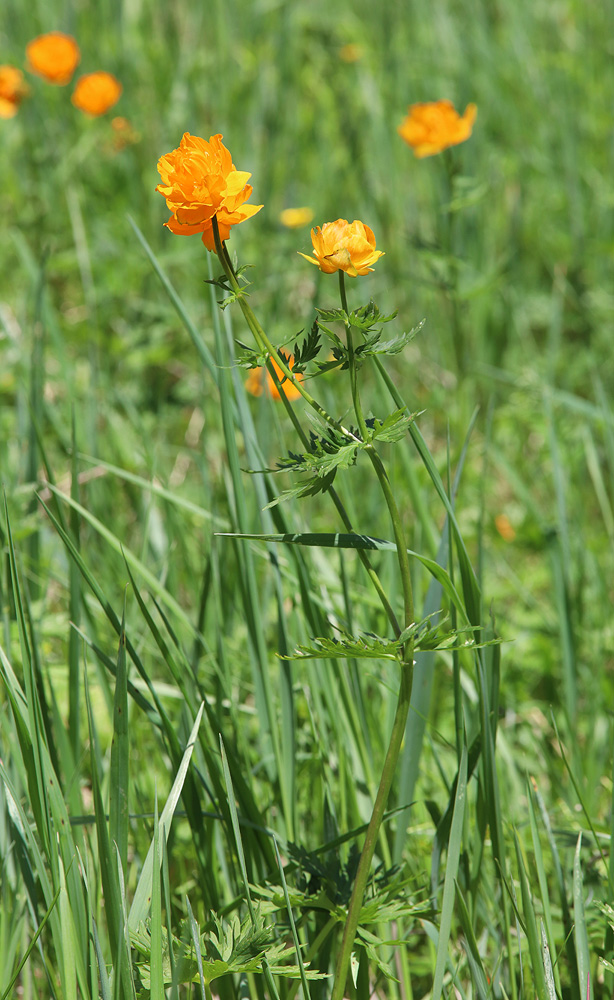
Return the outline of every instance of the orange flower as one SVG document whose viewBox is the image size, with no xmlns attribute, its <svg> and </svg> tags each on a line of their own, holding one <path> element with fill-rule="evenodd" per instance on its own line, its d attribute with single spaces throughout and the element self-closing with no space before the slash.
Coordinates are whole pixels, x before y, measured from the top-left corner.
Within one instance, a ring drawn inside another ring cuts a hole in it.
<svg viewBox="0 0 614 1000">
<path fill-rule="evenodd" d="M 407 117 L 398 128 L 399 135 L 413 148 L 415 156 L 420 158 L 436 154 L 451 146 L 461 143 L 470 137 L 477 112 L 476 104 L 469 104 L 461 117 L 448 99 L 435 102 L 419 103 L 409 106 Z"/>
<path fill-rule="evenodd" d="M 8 119 L 15 116 L 22 98 L 28 93 L 28 88 L 21 70 L 11 65 L 2 65 L 0 68 L 0 118 Z"/>
<path fill-rule="evenodd" d="M 305 259 L 319 267 L 321 271 L 331 274 L 341 270 L 351 276 L 364 275 L 373 270 L 372 266 L 384 253 L 375 249 L 376 243 L 374 235 L 371 229 L 358 220 L 349 223 L 343 219 L 339 219 L 334 222 L 312 229 L 311 236 L 314 249 L 312 257 L 301 253 Z"/>
<path fill-rule="evenodd" d="M 69 82 L 80 60 L 80 52 L 76 42 L 71 36 L 57 31 L 53 31 L 35 38 L 26 46 L 27 67 L 30 71 L 40 76 L 48 82 L 54 84 L 63 85 Z"/>
<path fill-rule="evenodd" d="M 276 400 L 281 400 L 281 395 L 273 378 L 268 369 L 257 367 L 250 371 L 244 387 L 254 396 L 262 395 L 265 384 L 271 397 Z M 296 400 L 301 394 L 292 382 L 286 379 L 281 369 L 275 360 L 271 359 L 274 368 L 282 385 L 284 393 L 289 400 Z M 294 358 L 290 356 L 289 366 L 292 370 L 294 363 Z M 297 372 L 296 377 L 298 381 L 302 381 L 303 375 Z"/>
<path fill-rule="evenodd" d="M 216 216 L 221 239 L 227 241 L 232 227 L 256 214 L 264 206 L 244 205 L 254 189 L 248 183 L 251 173 L 236 170 L 229 152 L 221 141 L 221 134 L 211 136 L 208 141 L 185 132 L 179 147 L 161 158 L 156 165 L 163 181 L 156 188 L 165 198 L 172 215 L 165 225 L 173 233 L 183 235 L 202 233 L 202 240 L 208 250 L 215 251 L 212 218 Z"/>
<path fill-rule="evenodd" d="M 97 117 L 104 114 L 118 102 L 122 92 L 122 84 L 111 74 L 104 71 L 99 71 L 81 76 L 77 82 L 75 89 L 71 98 L 73 105 L 92 117 Z"/>
</svg>

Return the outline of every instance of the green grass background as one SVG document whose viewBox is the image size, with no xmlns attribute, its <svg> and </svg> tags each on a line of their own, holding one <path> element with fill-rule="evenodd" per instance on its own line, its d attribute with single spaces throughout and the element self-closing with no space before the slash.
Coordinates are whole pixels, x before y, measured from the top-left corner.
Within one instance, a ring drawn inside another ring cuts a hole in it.
<svg viewBox="0 0 614 1000">
<path fill-rule="evenodd" d="M 309 205 L 317 225 L 343 216 L 370 224 L 385 254 L 370 277 L 347 282 L 352 306 L 374 297 L 398 331 L 427 322 L 390 372 L 413 412 L 444 484 L 461 469 L 455 511 L 482 593 L 481 622 L 494 616 L 502 648 L 422 660 L 425 728 L 415 785 L 407 756 L 390 806 L 415 806 L 390 818 L 381 840 L 372 932 L 403 945 L 378 948 L 399 981 L 386 980 L 362 940 L 356 993 L 409 997 L 457 989 L 461 996 L 610 996 L 612 933 L 599 903 L 611 903 L 614 449 L 611 264 L 613 247 L 612 10 L 609 4 L 436 2 L 166 4 L 153 0 L 23 4 L 8 0 L 0 34 L 1 61 L 22 65 L 27 40 L 56 28 L 73 33 L 82 49 L 80 72 L 110 69 L 125 87 L 117 110 L 89 122 L 70 105 L 69 91 L 30 77 L 31 96 L 0 131 L 0 471 L 7 505 L 0 515 L 2 638 L 0 744 L 0 992 L 28 997 L 131 996 L 130 964 L 142 996 L 163 996 L 161 959 L 142 957 L 167 935 L 211 934 L 213 913 L 245 916 L 245 891 L 229 802 L 237 798 L 248 881 L 259 886 L 275 941 L 290 941 L 288 921 L 269 830 L 278 835 L 301 942 L 314 967 L 329 972 L 342 910 L 330 926 L 312 901 L 319 885 L 333 907 L 343 905 L 352 838 L 337 848 L 329 844 L 368 821 L 395 703 L 396 672 L 386 663 L 283 662 L 274 656 L 337 624 L 384 633 L 385 624 L 355 554 L 231 542 L 214 531 L 338 530 L 339 524 L 325 497 L 264 512 L 268 483 L 240 470 L 271 466 L 295 441 L 279 406 L 244 396 L 242 370 L 230 366 L 229 345 L 248 336 L 237 310 L 219 313 L 207 284 L 207 255 L 198 239 L 171 236 L 155 165 L 188 132 L 206 137 L 221 131 L 238 168 L 251 171 L 259 215 L 233 232 L 229 247 L 251 270 L 251 303 L 275 343 L 286 343 L 312 322 L 315 305 L 336 305 L 336 281 L 308 266 L 295 251 L 310 252 L 309 229 L 285 230 L 277 218 L 284 207 Z M 445 564 L 468 605 L 457 556 L 441 554 L 448 522 L 428 471 L 410 440 L 385 454 L 412 549 Z M 450 190 L 443 157 L 417 160 L 395 131 L 410 103 L 444 97 L 479 106 L 473 137 L 450 153 L 457 172 Z M 337 480 L 357 531 L 391 537 L 383 504 L 361 463 Z M 207 705 L 168 844 L 153 819 L 171 791 L 201 700 Z M 152 906 L 141 952 L 122 950 L 122 934 L 139 878 L 146 896 L 148 876 Z M 226 996 L 272 994 L 261 974 L 239 966 L 211 987 Z M 344 416 L 351 403 L 347 382 L 335 371 L 314 383 L 332 413 Z M 454 776 L 463 774 L 463 728 L 478 757 L 452 830 L 439 820 L 459 799 Z M 420 610 L 448 606 L 417 562 L 414 582 Z M 365 407 L 380 416 L 391 406 L 375 374 L 364 368 Z M 117 151 L 109 119 L 127 116 L 139 140 Z M 377 566 L 395 600 L 400 599 L 392 557 L 380 552 Z M 162 886 L 143 865 L 150 844 L 162 862 Z M 14 986 L 16 970 L 53 902 L 50 916 Z M 200 995 L 198 984 L 168 987 L 168 996 Z M 113 840 L 123 862 L 126 898 L 118 879 Z M 515 531 L 510 541 L 496 530 L 502 514 Z M 275 975 L 279 995 L 291 997 L 289 979 Z M 360 48 L 355 62 L 340 57 L 349 42 Z M 542 956 L 542 920 L 554 972 Z M 151 249 L 148 257 L 128 218 L 132 217 Z M 496 736 L 496 771 L 485 747 Z M 222 768 L 220 731 L 230 766 Z"/>
</svg>

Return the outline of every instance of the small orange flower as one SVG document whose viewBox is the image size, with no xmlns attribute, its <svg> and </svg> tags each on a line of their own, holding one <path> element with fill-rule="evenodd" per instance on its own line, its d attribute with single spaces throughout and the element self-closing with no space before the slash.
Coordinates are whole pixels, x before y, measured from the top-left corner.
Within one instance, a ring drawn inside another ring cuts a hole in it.
<svg viewBox="0 0 614 1000">
<path fill-rule="evenodd" d="M 99 71 L 81 76 L 78 80 L 71 98 L 73 105 L 91 117 L 97 117 L 104 114 L 118 102 L 122 92 L 122 84 L 111 74 L 104 71 Z"/>
<path fill-rule="evenodd" d="M 80 52 L 75 39 L 68 35 L 58 31 L 53 31 L 46 34 L 41 35 L 29 42 L 26 48 L 27 68 L 50 83 L 60 85 L 68 84 L 80 60 Z"/>
<path fill-rule="evenodd" d="M 366 274 L 373 270 L 372 266 L 384 253 L 375 249 L 376 245 L 374 234 L 370 228 L 358 220 L 349 223 L 343 219 L 339 219 L 334 222 L 312 229 L 313 256 L 300 255 L 326 273 L 331 274 L 341 270 L 353 277 Z"/>
<path fill-rule="evenodd" d="M 270 395 L 274 400 L 281 400 L 281 395 L 270 372 L 266 368 L 256 367 L 250 371 L 245 383 L 246 391 L 255 396 L 262 395 L 265 384 Z M 271 359 L 275 371 L 282 385 L 283 391 L 289 400 L 296 400 L 301 394 L 294 384 L 286 378 L 275 360 Z M 294 365 L 294 358 L 290 356 L 289 366 L 291 370 Z M 297 372 L 296 379 L 302 382 L 303 375 Z"/>
<path fill-rule="evenodd" d="M 22 98 L 28 93 L 29 88 L 25 82 L 23 74 L 20 69 L 10 65 L 2 65 L 0 68 L 0 118 L 8 119 L 15 116 Z"/>
<path fill-rule="evenodd" d="M 420 158 L 436 154 L 451 146 L 461 143 L 470 137 L 477 112 L 476 104 L 469 104 L 461 117 L 448 99 L 440 101 L 414 104 L 409 107 L 407 116 L 398 128 L 399 134 L 412 148 L 416 157 Z"/>
<path fill-rule="evenodd" d="M 222 241 L 229 239 L 231 227 L 256 214 L 264 206 L 244 205 L 254 189 L 248 183 L 251 173 L 236 170 L 230 153 L 221 141 L 221 134 L 211 136 L 208 141 L 185 132 L 178 148 L 160 158 L 157 165 L 162 181 L 156 188 L 165 198 L 172 215 L 166 225 L 174 234 L 187 235 L 202 233 L 202 240 L 208 250 L 215 251 L 212 218 L 216 216 Z"/>
</svg>

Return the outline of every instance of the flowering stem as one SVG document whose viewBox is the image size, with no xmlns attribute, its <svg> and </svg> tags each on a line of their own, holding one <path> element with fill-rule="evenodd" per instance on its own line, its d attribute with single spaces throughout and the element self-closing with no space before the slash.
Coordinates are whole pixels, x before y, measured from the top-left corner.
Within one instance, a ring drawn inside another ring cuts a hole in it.
<svg viewBox="0 0 614 1000">
<path fill-rule="evenodd" d="M 331 1000 L 342 1000 L 353 948 L 374 853 L 399 757 L 410 706 L 413 678 L 414 641 L 411 637 L 405 644 L 402 650 L 400 687 L 394 721 L 372 814 L 365 838 L 350 901 L 336 968 Z M 404 597 L 405 628 L 414 623 L 413 594 L 409 561 L 406 542 L 400 515 L 387 473 L 380 456 L 370 443 L 365 450 L 371 461 L 383 492 L 393 526 Z M 348 348 L 348 365 L 356 414 L 362 434 L 366 435 L 367 431 L 356 385 L 356 367 L 349 319 L 346 324 Z M 340 271 L 339 287 L 343 311 L 349 316 L 343 275 Z"/>
<path fill-rule="evenodd" d="M 259 349 L 266 349 L 287 378 L 291 381 L 311 405 L 315 405 L 316 411 L 337 429 L 347 432 L 337 424 L 309 394 L 304 392 L 300 382 L 270 342 L 253 312 L 241 294 L 241 290 L 226 248 L 220 238 L 217 220 L 213 217 L 213 229 L 217 255 L 231 286 L 237 297 L 249 327 L 253 334 Z M 377 573 L 364 549 L 357 549 L 358 555 L 378 596 L 396 637 L 400 635 L 402 630 Z M 275 369 L 271 365 L 271 374 L 275 382 L 287 412 L 305 449 L 310 450 L 310 443 L 286 394 Z M 350 534 L 355 532 L 343 504 L 334 487 L 329 486 L 328 491 L 346 529 Z"/>
<path fill-rule="evenodd" d="M 306 401 L 318 414 L 320 418 L 330 425 L 339 433 L 352 440 L 357 441 L 356 435 L 340 424 L 316 401 L 297 378 L 269 339 L 246 300 L 242 289 L 239 284 L 224 244 L 220 237 L 217 219 L 213 216 L 212 223 L 216 252 L 222 266 L 246 320 L 260 349 L 265 350 L 277 364 L 285 377 L 291 382 Z"/>
</svg>

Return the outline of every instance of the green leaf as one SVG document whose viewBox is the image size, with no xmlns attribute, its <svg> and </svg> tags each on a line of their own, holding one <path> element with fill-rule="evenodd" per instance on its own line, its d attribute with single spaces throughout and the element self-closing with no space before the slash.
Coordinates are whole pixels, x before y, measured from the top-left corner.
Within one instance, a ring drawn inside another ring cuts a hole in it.
<svg viewBox="0 0 614 1000">
<path fill-rule="evenodd" d="M 460 859 L 464 815 L 466 804 L 467 772 L 468 754 L 466 738 L 462 748 L 450 834 L 448 843 L 446 871 L 442 901 L 435 971 L 432 992 L 432 1000 L 440 1000 L 443 988 L 443 981 L 447 958 L 453 911 L 455 892 L 455 885 Z"/>
<path fill-rule="evenodd" d="M 399 354 L 415 337 L 422 329 L 425 324 L 426 320 L 422 320 L 418 325 L 408 331 L 403 333 L 399 336 L 388 341 L 380 341 L 366 352 L 368 355 L 388 355 L 393 356 Z"/>
<path fill-rule="evenodd" d="M 408 412 L 407 408 L 402 408 L 395 411 L 383 420 L 375 419 L 373 423 L 372 440 L 378 440 L 390 443 L 400 440 L 405 434 L 409 425 L 415 418 L 418 414 L 412 414 Z"/>
<path fill-rule="evenodd" d="M 195 744 L 205 704 L 201 704 L 199 709 L 187 743 L 181 763 L 159 821 L 161 840 L 166 844 L 173 816 L 179 800 Z M 131 933 L 147 915 L 150 907 L 153 878 L 153 866 L 154 844 L 152 841 L 138 881 L 130 911 L 128 923 Z"/>
</svg>

